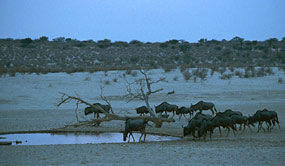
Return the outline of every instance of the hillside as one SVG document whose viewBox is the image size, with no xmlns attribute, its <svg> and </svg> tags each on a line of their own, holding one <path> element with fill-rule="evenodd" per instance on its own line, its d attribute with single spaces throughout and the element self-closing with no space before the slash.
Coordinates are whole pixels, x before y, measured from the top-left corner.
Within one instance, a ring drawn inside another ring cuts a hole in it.
<svg viewBox="0 0 285 166">
<path fill-rule="evenodd" d="M 161 43 L 145 43 L 135 40 L 128 43 L 122 41 L 112 42 L 108 39 L 95 41 L 90 40 L 86 41 L 80 41 L 73 39 L 60 37 L 50 41 L 44 36 L 39 39 L 33 40 L 29 38 L 16 40 L 12 39 L 0 39 L 0 73 L 13 73 L 17 72 L 26 73 L 33 73 L 66 72 L 68 73 L 86 71 L 90 72 L 123 69 L 136 69 L 143 66 L 149 68 L 161 68 L 168 70 L 179 67 L 185 68 L 194 67 L 205 67 L 209 68 L 230 67 L 267 66 L 277 66 L 282 67 L 285 63 L 285 37 L 280 41 L 274 38 L 269 39 L 265 41 L 246 41 L 242 38 L 236 37 L 228 41 L 224 40 L 220 41 L 214 40 L 200 39 L 198 43 L 191 43 L 181 40 L 171 40 Z"/>
</svg>

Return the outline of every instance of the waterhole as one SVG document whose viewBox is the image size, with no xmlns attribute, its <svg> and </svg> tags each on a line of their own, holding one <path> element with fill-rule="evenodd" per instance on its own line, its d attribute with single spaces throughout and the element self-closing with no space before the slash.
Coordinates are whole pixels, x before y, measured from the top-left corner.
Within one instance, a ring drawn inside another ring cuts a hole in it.
<svg viewBox="0 0 285 166">
<path fill-rule="evenodd" d="M 66 134 L 58 133 L 54 134 L 48 133 L 28 133 L 23 134 L 14 134 L 0 135 L 1 139 L 0 138 L 0 142 L 4 143 L 4 142 L 8 143 L 12 143 L 12 145 L 47 145 L 68 144 L 88 144 L 111 143 L 123 143 L 123 134 L 121 133 L 109 133 L 91 134 L 81 133 L 64 133 Z M 164 136 L 163 136 L 147 134 L 146 137 L 146 142 L 159 141 L 165 141 L 178 140 L 179 138 L 180 137 Z M 140 133 L 133 133 L 133 134 L 135 138 L 135 142 L 139 142 Z M 133 142 L 132 136 L 129 142 Z"/>
</svg>

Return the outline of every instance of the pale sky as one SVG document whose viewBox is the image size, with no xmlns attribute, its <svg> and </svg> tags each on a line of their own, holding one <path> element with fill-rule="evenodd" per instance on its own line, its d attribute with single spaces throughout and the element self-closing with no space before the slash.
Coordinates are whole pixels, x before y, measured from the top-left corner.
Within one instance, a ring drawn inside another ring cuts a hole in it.
<svg viewBox="0 0 285 166">
<path fill-rule="evenodd" d="M 202 38 L 221 40 L 224 39 L 228 40 L 236 36 L 244 38 L 247 40 L 265 40 L 273 37 L 280 39 L 285 36 L 285 0 L 0 0 L 0 38 L 8 38 L 19 39 L 28 37 L 35 39 L 45 35 L 51 40 L 57 37 L 63 37 L 81 40 L 86 40 L 91 39 L 95 41 L 109 38 L 112 42 L 117 41 L 124 41 L 139 40 L 145 42 L 163 42 L 172 39 L 185 40 L 191 42 L 196 42 Z"/>
</svg>

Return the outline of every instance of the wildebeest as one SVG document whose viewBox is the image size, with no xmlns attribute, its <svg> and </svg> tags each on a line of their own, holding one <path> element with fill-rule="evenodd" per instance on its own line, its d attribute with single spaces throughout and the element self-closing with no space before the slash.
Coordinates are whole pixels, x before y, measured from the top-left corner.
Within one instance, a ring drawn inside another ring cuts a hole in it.
<svg viewBox="0 0 285 166">
<path fill-rule="evenodd" d="M 183 106 L 179 108 L 178 109 L 176 112 L 176 116 L 177 114 L 179 116 L 179 120 L 180 120 L 182 115 L 186 118 L 185 114 L 189 114 L 190 115 L 190 119 L 193 114 L 193 110 L 192 112 L 190 108 L 187 108 Z"/>
<path fill-rule="evenodd" d="M 211 115 L 207 114 L 205 114 L 198 112 L 198 114 L 197 112 L 193 118 L 198 119 L 202 119 L 211 120 L 212 119 Z"/>
<path fill-rule="evenodd" d="M 149 111 L 146 106 L 142 106 L 137 108 L 136 109 L 137 114 L 143 115 L 149 113 Z"/>
<path fill-rule="evenodd" d="M 228 109 L 223 112 L 217 112 L 216 115 L 223 116 L 228 116 L 229 117 L 233 115 L 237 115 L 242 116 L 243 114 L 241 112 L 237 111 L 233 111 L 230 109 Z"/>
<path fill-rule="evenodd" d="M 195 134 L 196 130 L 197 132 L 200 127 L 201 127 L 202 119 L 198 119 L 192 118 L 188 123 L 188 125 L 184 127 L 183 128 L 183 135 L 184 137 L 188 135 L 192 134 L 193 138 L 196 138 Z"/>
<path fill-rule="evenodd" d="M 202 124 L 202 121 L 205 120 L 210 120 L 211 118 L 211 116 L 210 115 L 206 115 L 201 113 L 198 113 L 189 121 L 187 126 L 183 127 L 183 136 L 188 136 L 186 135 L 192 134 L 193 138 L 196 138 L 195 133 L 199 131 Z M 199 137 L 199 134 L 198 135 Z"/>
<path fill-rule="evenodd" d="M 231 117 L 216 115 L 217 116 L 213 117 L 211 121 L 213 122 L 214 126 L 219 128 L 220 135 L 222 135 L 221 130 L 221 128 L 219 127 L 227 128 L 228 132 L 227 133 L 227 137 L 230 131 L 230 127 L 232 129 L 234 136 L 235 134 L 236 129 L 232 120 Z"/>
<path fill-rule="evenodd" d="M 128 143 L 130 140 L 130 136 L 132 136 L 134 143 L 135 141 L 135 139 L 132 133 L 134 131 L 140 131 L 141 135 L 139 139 L 140 142 L 142 137 L 144 134 L 144 140 L 145 142 L 146 134 L 145 129 L 147 122 L 146 120 L 140 119 L 128 119 L 130 118 L 126 119 L 125 124 L 125 130 L 123 134 L 123 141 L 126 141 L 126 139 L 129 133 Z"/>
<path fill-rule="evenodd" d="M 246 127 L 247 125 L 248 127 L 250 130 L 251 131 L 252 131 L 250 127 L 251 124 L 254 128 L 254 124 L 253 123 L 249 123 L 248 118 L 249 117 L 238 115 L 234 115 L 230 116 L 232 120 L 234 125 L 238 124 L 240 125 L 240 129 L 241 131 L 243 125 L 243 133 Z"/>
<path fill-rule="evenodd" d="M 271 131 L 271 125 L 275 126 L 275 123 L 277 123 L 280 129 L 280 127 L 277 113 L 274 111 L 270 111 L 266 109 L 262 109 L 264 110 L 260 110 L 256 111 L 256 112 L 253 116 L 249 117 L 249 122 L 252 123 L 258 123 L 258 131 L 257 131 L 258 133 L 261 127 L 264 131 L 265 133 L 265 129 L 262 126 L 263 122 L 266 122 L 268 129 L 268 131 Z"/>
<path fill-rule="evenodd" d="M 94 113 L 94 118 L 97 118 L 97 120 L 100 116 L 99 114 L 104 112 L 101 111 L 97 108 L 90 106 L 89 106 L 85 108 L 84 113 L 86 115 L 91 114 L 89 113 Z M 108 105 L 103 105 L 99 103 L 94 103 L 93 105 L 101 107 L 102 109 L 109 113 L 111 107 Z M 96 114 L 96 117 L 95 116 Z"/>
<path fill-rule="evenodd" d="M 213 133 L 215 126 L 213 122 L 209 120 L 205 119 L 203 119 L 201 125 L 200 130 L 199 128 L 198 135 L 199 137 L 203 136 L 205 141 L 207 133 L 209 130 L 210 134 L 210 139 L 211 137 L 211 136 Z"/>
<path fill-rule="evenodd" d="M 175 112 L 178 110 L 178 106 L 174 105 L 175 104 L 170 104 L 166 102 L 162 102 L 160 105 L 156 106 L 155 107 L 155 112 L 157 113 L 161 113 L 165 112 L 166 115 L 168 111 L 169 112 L 173 112 L 173 116 L 171 117 L 173 117 Z"/>
<path fill-rule="evenodd" d="M 217 111 L 214 104 L 210 102 L 199 101 L 199 102 L 193 105 L 192 106 L 192 103 L 190 107 L 191 111 L 196 111 L 198 110 L 202 113 L 203 110 L 211 110 L 212 114 L 213 117 L 214 115 L 214 113 L 217 112 Z"/>
</svg>

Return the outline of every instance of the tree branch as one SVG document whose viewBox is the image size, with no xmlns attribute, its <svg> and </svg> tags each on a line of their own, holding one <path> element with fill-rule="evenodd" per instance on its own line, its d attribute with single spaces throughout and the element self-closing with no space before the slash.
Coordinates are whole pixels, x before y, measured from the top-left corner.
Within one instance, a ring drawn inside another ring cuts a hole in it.
<svg viewBox="0 0 285 166">
<path fill-rule="evenodd" d="M 160 124 L 160 125 L 164 122 L 175 122 L 175 121 L 172 117 L 171 119 L 159 117 L 160 118 L 148 116 L 130 116 L 132 117 L 124 116 L 120 116 L 116 114 L 115 113 L 111 114 L 107 112 L 99 106 L 91 104 L 85 101 L 80 98 L 68 95 L 64 93 L 60 93 L 64 95 L 61 97 L 61 101 L 57 104 L 58 107 L 65 103 L 69 102 L 72 100 L 78 101 L 77 102 L 77 104 L 81 104 L 82 103 L 98 109 L 103 112 L 106 116 L 104 118 L 98 119 L 94 119 L 90 121 L 80 122 L 81 123 L 71 125 L 67 125 L 68 128 L 68 126 L 72 126 L 76 127 L 94 123 L 99 124 L 102 122 L 104 122 L 114 120 L 126 120 L 127 118 L 136 119 L 143 119 L 148 121 L 152 121 L 154 123 L 158 125 Z M 76 109 L 77 111 L 77 108 Z"/>
<path fill-rule="evenodd" d="M 114 114 L 113 109 L 110 103 L 107 98 L 103 96 L 103 88 L 105 87 L 101 86 L 100 88 L 101 90 L 100 91 L 100 95 L 101 99 L 105 101 L 110 107 L 110 111 Z"/>
</svg>

